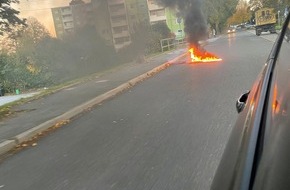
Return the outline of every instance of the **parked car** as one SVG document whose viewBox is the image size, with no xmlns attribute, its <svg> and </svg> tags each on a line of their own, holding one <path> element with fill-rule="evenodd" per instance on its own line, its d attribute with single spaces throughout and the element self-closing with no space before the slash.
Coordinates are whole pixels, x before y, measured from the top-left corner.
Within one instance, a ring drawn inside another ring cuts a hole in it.
<svg viewBox="0 0 290 190">
<path fill-rule="evenodd" d="M 290 43 L 286 40 L 285 36 L 290 27 L 288 26 L 289 20 L 289 14 L 281 31 L 260 74 L 250 90 L 241 95 L 237 101 L 236 106 L 239 116 L 233 129 L 229 140 L 214 178 L 211 188 L 213 190 L 231 190 L 235 189 L 244 190 L 271 190 L 283 190 L 290 189 L 290 61 Z"/>
</svg>

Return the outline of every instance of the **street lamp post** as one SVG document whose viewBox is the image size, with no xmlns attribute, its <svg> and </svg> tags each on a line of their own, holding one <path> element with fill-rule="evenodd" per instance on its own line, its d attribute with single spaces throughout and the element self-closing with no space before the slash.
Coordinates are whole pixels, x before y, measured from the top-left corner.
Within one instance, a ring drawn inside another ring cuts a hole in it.
<svg viewBox="0 0 290 190">
<path fill-rule="evenodd" d="M 277 8 L 278 12 L 277 10 L 278 16 L 278 26 L 280 26 L 280 0 L 277 0 Z"/>
<path fill-rule="evenodd" d="M 278 24 L 280 27 L 280 10 L 278 10 Z"/>
</svg>

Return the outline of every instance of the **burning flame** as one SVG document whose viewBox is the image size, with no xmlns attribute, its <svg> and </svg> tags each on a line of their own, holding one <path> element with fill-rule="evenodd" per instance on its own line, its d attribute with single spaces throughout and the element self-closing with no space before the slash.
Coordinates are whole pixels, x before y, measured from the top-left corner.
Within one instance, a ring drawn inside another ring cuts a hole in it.
<svg viewBox="0 0 290 190">
<path fill-rule="evenodd" d="M 206 50 L 200 50 L 197 48 L 192 47 L 192 48 L 189 49 L 190 54 L 191 62 L 211 62 L 222 61 L 222 59 L 210 53 L 205 51 Z"/>
</svg>

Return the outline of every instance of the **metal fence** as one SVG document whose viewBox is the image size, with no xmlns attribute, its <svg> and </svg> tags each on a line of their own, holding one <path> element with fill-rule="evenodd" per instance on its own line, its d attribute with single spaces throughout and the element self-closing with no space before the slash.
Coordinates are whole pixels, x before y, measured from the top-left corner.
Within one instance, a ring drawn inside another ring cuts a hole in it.
<svg viewBox="0 0 290 190">
<path fill-rule="evenodd" d="M 170 49 L 175 49 L 177 46 L 185 43 L 185 40 L 183 39 L 167 38 L 166 39 L 162 39 L 160 40 L 161 48 L 162 52 L 172 50 Z"/>
</svg>

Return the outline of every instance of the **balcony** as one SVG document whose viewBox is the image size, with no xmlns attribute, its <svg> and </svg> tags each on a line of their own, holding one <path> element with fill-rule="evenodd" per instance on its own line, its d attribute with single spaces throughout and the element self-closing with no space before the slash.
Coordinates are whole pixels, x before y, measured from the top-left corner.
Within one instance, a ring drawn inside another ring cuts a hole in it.
<svg viewBox="0 0 290 190">
<path fill-rule="evenodd" d="M 109 5 L 113 5 L 124 4 L 125 2 L 125 0 L 107 0 L 108 4 Z"/>
<path fill-rule="evenodd" d="M 126 15 L 126 10 L 124 9 L 120 9 L 116 11 L 110 11 L 110 15 L 113 16 L 117 16 Z"/>
<path fill-rule="evenodd" d="M 64 22 L 63 27 L 64 25 L 64 29 L 69 29 L 74 28 L 74 26 L 73 22 Z"/>
<path fill-rule="evenodd" d="M 127 37 L 131 36 L 130 35 L 129 31 L 124 31 L 117 33 L 113 33 L 113 37 L 116 38 Z"/>
<path fill-rule="evenodd" d="M 152 15 L 154 16 L 150 16 L 150 22 L 157 22 L 162 21 L 166 21 L 166 16 L 160 16 Z"/>
<path fill-rule="evenodd" d="M 73 16 L 72 15 L 70 16 L 63 16 L 62 19 L 63 22 L 68 22 L 73 21 Z"/>
<path fill-rule="evenodd" d="M 114 44 L 115 49 L 118 51 L 122 48 L 123 48 L 131 44 L 131 41 L 127 41 L 129 42 L 125 42 L 121 44 Z"/>
<path fill-rule="evenodd" d="M 151 10 L 157 10 L 164 9 L 164 7 L 163 6 L 159 6 L 158 4 L 148 2 L 148 9 Z"/>
<path fill-rule="evenodd" d="M 66 30 L 69 29 L 73 29 L 74 27 L 74 25 L 70 25 L 68 26 L 64 26 L 65 31 Z"/>
<path fill-rule="evenodd" d="M 69 7 L 64 7 L 66 8 L 61 8 L 61 14 L 64 15 L 68 15 L 72 14 L 72 9 Z"/>
<path fill-rule="evenodd" d="M 129 25 L 128 24 L 127 20 L 121 20 L 123 21 L 113 22 L 112 20 L 111 25 L 112 27 L 125 26 Z"/>
</svg>

